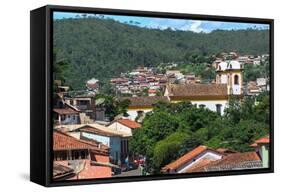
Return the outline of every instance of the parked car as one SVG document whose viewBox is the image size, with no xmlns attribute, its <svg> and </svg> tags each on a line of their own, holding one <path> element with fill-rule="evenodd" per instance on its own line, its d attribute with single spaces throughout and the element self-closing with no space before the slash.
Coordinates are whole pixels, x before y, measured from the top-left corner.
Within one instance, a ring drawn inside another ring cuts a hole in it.
<svg viewBox="0 0 281 192">
<path fill-rule="evenodd" d="M 124 165 L 121 165 L 121 171 L 124 172 L 128 171 L 129 170 L 127 165 L 126 164 L 122 164 Z"/>
<path fill-rule="evenodd" d="M 137 169 L 139 165 L 133 162 L 129 162 L 128 164 L 123 164 L 121 167 L 122 172 L 124 172 L 132 170 Z"/>
<path fill-rule="evenodd" d="M 139 165 L 133 162 L 130 162 L 129 165 L 129 170 L 133 170 L 138 168 Z"/>
<path fill-rule="evenodd" d="M 112 175 L 116 175 L 121 174 L 122 170 L 120 169 L 122 168 L 112 167 Z"/>
<path fill-rule="evenodd" d="M 134 163 L 139 165 L 143 165 L 144 163 L 144 159 L 137 159 L 133 161 L 135 162 Z"/>
</svg>

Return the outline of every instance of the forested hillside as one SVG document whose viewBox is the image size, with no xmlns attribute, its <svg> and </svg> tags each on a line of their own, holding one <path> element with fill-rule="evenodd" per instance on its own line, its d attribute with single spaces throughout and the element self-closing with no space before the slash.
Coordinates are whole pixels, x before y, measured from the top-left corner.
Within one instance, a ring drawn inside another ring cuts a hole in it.
<svg viewBox="0 0 281 192">
<path fill-rule="evenodd" d="M 163 62 L 183 62 L 188 64 L 190 55 L 195 54 L 205 56 L 216 54 L 223 51 L 236 51 L 241 54 L 257 54 L 268 53 L 269 45 L 269 35 L 268 30 L 253 30 L 253 29 L 233 31 L 227 31 L 217 30 L 210 33 L 196 33 L 188 31 L 174 31 L 169 29 L 165 30 L 141 28 L 136 26 L 120 23 L 111 19 L 91 18 L 78 18 L 74 19 L 62 19 L 54 21 L 54 49 L 56 52 L 56 60 L 68 63 L 67 70 L 63 71 L 66 82 L 74 89 L 80 89 L 84 87 L 86 80 L 95 77 L 103 82 L 114 76 L 118 76 L 122 72 L 128 71 L 140 65 L 145 66 L 155 66 Z"/>
</svg>

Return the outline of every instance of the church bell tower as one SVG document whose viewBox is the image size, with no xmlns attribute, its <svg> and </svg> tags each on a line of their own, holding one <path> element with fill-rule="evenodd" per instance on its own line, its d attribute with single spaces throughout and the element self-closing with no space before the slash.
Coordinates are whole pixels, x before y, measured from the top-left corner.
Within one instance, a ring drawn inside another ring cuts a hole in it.
<svg viewBox="0 0 281 192">
<path fill-rule="evenodd" d="M 236 60 L 232 60 L 230 61 L 224 61 L 218 64 L 216 68 L 216 83 L 219 84 L 227 84 L 228 95 L 240 95 L 242 94 L 243 86 L 243 78 L 242 74 L 243 68 L 241 64 L 237 61 Z"/>
</svg>

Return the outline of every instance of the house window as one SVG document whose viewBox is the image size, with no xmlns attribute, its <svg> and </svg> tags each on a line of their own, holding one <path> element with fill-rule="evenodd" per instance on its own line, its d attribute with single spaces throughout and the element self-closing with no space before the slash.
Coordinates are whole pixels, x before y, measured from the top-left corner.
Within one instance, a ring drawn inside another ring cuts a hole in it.
<svg viewBox="0 0 281 192">
<path fill-rule="evenodd" d="M 200 103 L 199 108 L 205 108 L 207 106 L 203 104 L 201 104 Z"/>
<path fill-rule="evenodd" d="M 239 77 L 240 76 L 236 75 L 234 77 L 234 84 L 237 85 L 239 84 Z"/>
<path fill-rule="evenodd" d="M 144 111 L 137 111 L 137 118 L 136 116 L 135 121 L 137 121 L 144 116 Z"/>
<path fill-rule="evenodd" d="M 54 160 L 59 161 L 63 160 L 67 160 L 68 159 L 67 152 L 65 151 L 55 151 L 54 154 Z"/>
<path fill-rule="evenodd" d="M 228 74 L 227 79 L 227 83 L 230 84 L 230 76 Z"/>
<path fill-rule="evenodd" d="M 65 115 L 61 115 L 61 119 L 63 122 L 66 118 L 66 116 Z"/>
<path fill-rule="evenodd" d="M 221 112 L 222 104 L 216 104 L 216 110 L 219 115 L 221 115 Z"/>
<path fill-rule="evenodd" d="M 59 104 L 59 108 L 63 108 L 63 102 L 61 101 L 59 101 L 58 106 Z"/>
<path fill-rule="evenodd" d="M 80 105 L 88 105 L 89 103 L 89 101 L 87 100 L 79 100 L 78 103 Z"/>
</svg>

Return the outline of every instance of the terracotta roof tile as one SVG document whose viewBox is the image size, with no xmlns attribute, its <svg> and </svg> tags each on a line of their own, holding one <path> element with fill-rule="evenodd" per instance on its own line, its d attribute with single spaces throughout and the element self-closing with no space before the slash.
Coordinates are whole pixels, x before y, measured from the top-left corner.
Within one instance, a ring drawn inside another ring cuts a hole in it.
<svg viewBox="0 0 281 192">
<path fill-rule="evenodd" d="M 120 119 L 116 121 L 123 125 L 133 129 L 138 128 L 142 127 L 141 126 L 140 124 L 136 122 L 129 119 Z"/>
<path fill-rule="evenodd" d="M 167 86 L 169 96 L 179 96 L 183 97 L 194 96 L 227 96 L 227 85 L 225 84 L 172 84 L 171 86 L 171 84 Z"/>
<path fill-rule="evenodd" d="M 269 135 L 267 135 L 265 136 L 260 138 L 256 140 L 255 141 L 254 143 L 249 146 L 253 147 L 257 147 L 259 143 L 260 144 L 269 144 L 270 142 L 270 140 Z"/>
<path fill-rule="evenodd" d="M 208 147 L 204 146 L 201 145 L 196 148 L 188 152 L 184 155 L 178 159 L 171 163 L 165 166 L 162 170 L 165 171 L 167 170 L 176 169 L 185 163 L 191 160 L 203 152 L 207 150 L 207 148 Z"/>
<path fill-rule="evenodd" d="M 53 167 L 53 179 L 59 179 L 64 177 L 68 175 L 70 175 L 74 173 L 74 170 L 67 166 L 60 164 L 56 162 L 54 162 Z"/>
<path fill-rule="evenodd" d="M 197 167 L 191 170 L 188 171 L 191 172 L 197 172 L 216 171 L 225 170 L 242 169 L 257 168 L 262 166 L 260 158 L 256 152 L 247 152 L 243 153 L 236 153 L 225 156 L 222 159 L 211 162 L 209 164 L 201 166 L 202 167 Z"/>
<path fill-rule="evenodd" d="M 83 149 L 89 149 L 102 152 L 108 152 L 101 149 L 99 149 L 99 143 L 97 142 L 91 141 L 85 141 L 77 139 L 65 133 L 61 132 L 57 130 L 54 130 L 53 133 L 53 150 L 64 150 Z"/>
<path fill-rule="evenodd" d="M 255 143 L 259 144 L 264 143 L 270 143 L 270 140 L 269 135 L 267 135 L 263 137 L 256 140 Z"/>
<path fill-rule="evenodd" d="M 127 98 L 130 102 L 130 105 L 128 106 L 133 107 L 144 107 L 142 106 L 149 107 L 147 106 L 151 107 L 158 102 L 169 102 L 168 97 L 164 96 L 147 96 L 145 97 L 124 97 L 120 99 L 122 100 L 126 100 Z"/>
<path fill-rule="evenodd" d="M 54 109 L 53 110 L 53 111 L 59 114 L 65 115 L 70 114 L 78 114 L 78 112 L 70 108 L 56 108 Z"/>
<path fill-rule="evenodd" d="M 221 153 L 228 154 L 236 153 L 237 152 L 226 148 L 219 148 L 215 150 L 219 152 Z"/>
<path fill-rule="evenodd" d="M 148 93 L 156 93 L 158 91 L 155 89 L 150 89 L 149 88 Z"/>
<path fill-rule="evenodd" d="M 121 136 L 123 135 L 114 133 L 110 132 L 107 132 L 91 126 L 87 126 L 87 125 L 83 127 L 82 127 L 76 130 L 79 130 L 81 132 L 93 133 L 94 134 L 106 136 L 110 137 L 115 136 Z"/>
</svg>

